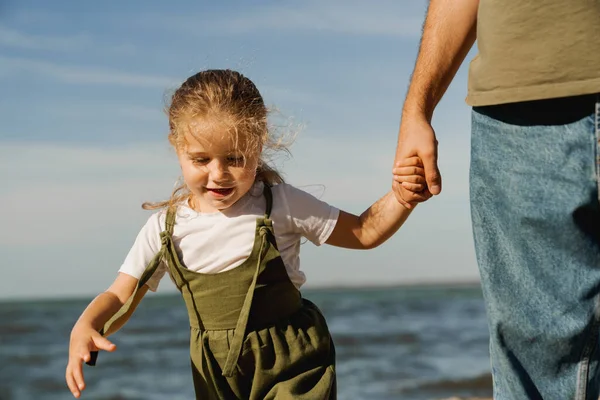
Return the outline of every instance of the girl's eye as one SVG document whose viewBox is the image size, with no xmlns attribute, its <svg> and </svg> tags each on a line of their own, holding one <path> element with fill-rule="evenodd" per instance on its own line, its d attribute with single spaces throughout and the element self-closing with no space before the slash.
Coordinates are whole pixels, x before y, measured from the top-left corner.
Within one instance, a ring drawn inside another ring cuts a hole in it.
<svg viewBox="0 0 600 400">
<path fill-rule="evenodd" d="M 232 157 L 228 157 L 227 160 L 230 165 L 239 165 L 243 164 L 245 160 L 243 156 L 239 156 L 235 157 L 236 156 L 230 156 Z"/>
<path fill-rule="evenodd" d="M 192 161 L 194 164 L 198 164 L 203 165 L 207 164 L 210 160 L 206 158 L 193 158 Z"/>
</svg>

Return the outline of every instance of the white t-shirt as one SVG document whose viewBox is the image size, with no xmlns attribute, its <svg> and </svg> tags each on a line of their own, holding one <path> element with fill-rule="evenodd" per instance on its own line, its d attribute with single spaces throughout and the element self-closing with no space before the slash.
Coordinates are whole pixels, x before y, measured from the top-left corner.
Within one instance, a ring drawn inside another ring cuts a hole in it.
<svg viewBox="0 0 600 400">
<path fill-rule="evenodd" d="M 185 267 L 196 272 L 205 273 L 218 273 L 232 269 L 243 263 L 250 256 L 255 237 L 256 219 L 265 215 L 266 200 L 263 194 L 263 182 L 256 182 L 248 193 L 225 211 L 212 213 L 198 213 L 186 205 L 180 205 L 177 210 L 176 220 L 173 233 L 173 242 Z M 300 269 L 299 249 L 302 236 L 318 246 L 326 241 L 335 227 L 339 214 L 338 209 L 293 186 L 284 183 L 272 186 L 273 202 L 271 214 L 277 245 L 291 281 L 298 289 L 306 281 L 305 275 Z M 140 279 L 146 267 L 161 247 L 160 233 L 165 229 L 166 209 L 153 214 L 142 229 L 119 271 Z M 162 260 L 161 263 L 147 284 L 152 291 L 156 291 L 159 282 L 168 269 Z"/>
</svg>

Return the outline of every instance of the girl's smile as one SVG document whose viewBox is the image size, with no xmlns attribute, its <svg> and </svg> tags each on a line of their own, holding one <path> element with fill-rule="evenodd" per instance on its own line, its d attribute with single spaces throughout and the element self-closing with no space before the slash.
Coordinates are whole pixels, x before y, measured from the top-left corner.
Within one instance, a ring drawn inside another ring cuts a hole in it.
<svg viewBox="0 0 600 400">
<path fill-rule="evenodd" d="M 232 194 L 234 190 L 234 188 L 206 188 L 207 191 L 216 198 L 224 198 Z"/>
<path fill-rule="evenodd" d="M 186 145 L 177 152 L 184 180 L 192 195 L 191 205 L 197 212 L 210 213 L 224 210 L 236 202 L 248 192 L 254 183 L 260 152 L 258 148 L 254 151 L 241 151 L 247 149 L 246 137 L 241 134 L 237 137 L 220 121 L 206 121 L 198 118 L 189 125 L 190 129 L 185 134 Z"/>
</svg>

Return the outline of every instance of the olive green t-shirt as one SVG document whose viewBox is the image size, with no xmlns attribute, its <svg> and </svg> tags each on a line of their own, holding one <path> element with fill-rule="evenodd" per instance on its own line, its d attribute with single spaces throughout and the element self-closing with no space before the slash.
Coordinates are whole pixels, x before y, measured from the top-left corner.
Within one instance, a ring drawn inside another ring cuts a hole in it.
<svg viewBox="0 0 600 400">
<path fill-rule="evenodd" d="M 600 0 L 480 0 L 477 25 L 477 37 L 478 53 L 470 65 L 467 103 L 474 106 L 498 104 L 600 93 Z"/>
</svg>

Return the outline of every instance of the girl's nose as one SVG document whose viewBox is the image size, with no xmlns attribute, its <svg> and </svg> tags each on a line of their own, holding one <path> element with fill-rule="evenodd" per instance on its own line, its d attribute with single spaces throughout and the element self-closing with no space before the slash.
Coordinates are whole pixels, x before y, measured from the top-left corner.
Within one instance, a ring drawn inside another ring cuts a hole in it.
<svg viewBox="0 0 600 400">
<path fill-rule="evenodd" d="M 222 180 L 224 178 L 229 174 L 228 168 L 228 164 L 222 160 L 216 158 L 211 161 L 209 167 L 209 171 L 211 180 L 216 181 Z"/>
</svg>

